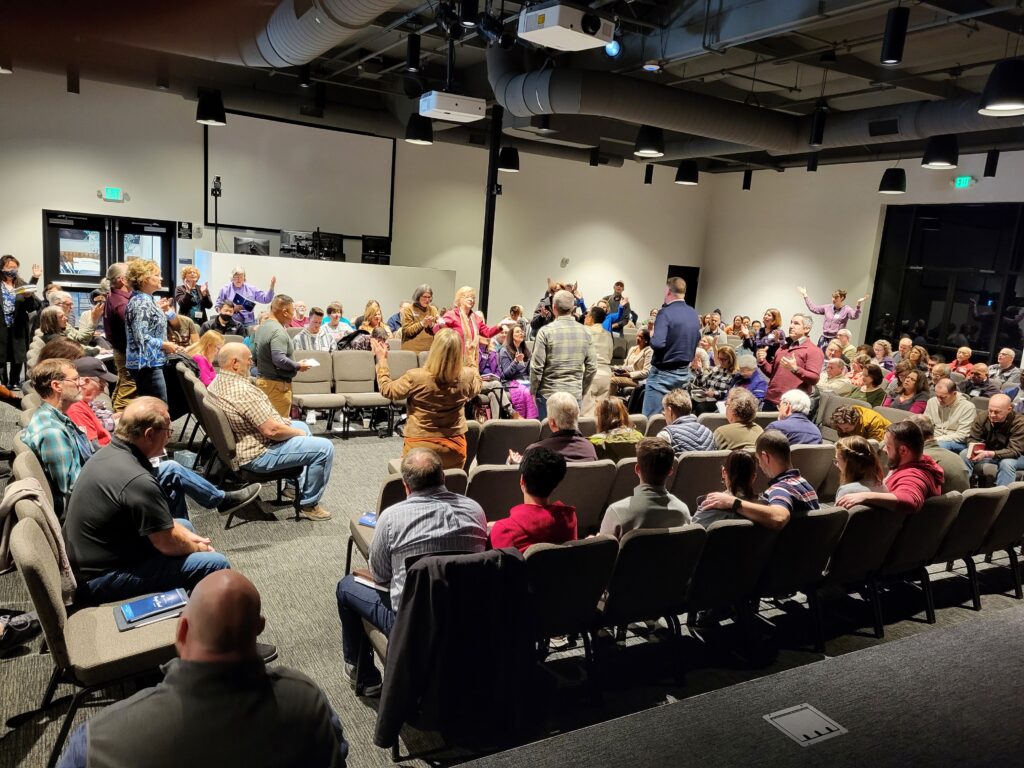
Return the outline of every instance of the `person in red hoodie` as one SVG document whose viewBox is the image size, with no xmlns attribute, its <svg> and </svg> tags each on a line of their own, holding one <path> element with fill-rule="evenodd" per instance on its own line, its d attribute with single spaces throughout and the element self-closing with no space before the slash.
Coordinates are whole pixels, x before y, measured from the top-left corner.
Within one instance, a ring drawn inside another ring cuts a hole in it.
<svg viewBox="0 0 1024 768">
<path fill-rule="evenodd" d="M 556 501 L 551 503 L 550 496 L 566 475 L 566 460 L 560 453 L 538 446 L 527 451 L 520 463 L 520 481 L 524 502 L 512 508 L 508 517 L 493 523 L 490 532 L 491 548 L 515 547 L 522 551 L 537 543 L 550 543 L 559 544 L 577 539 L 577 521 L 575 507 Z"/>
<path fill-rule="evenodd" d="M 847 509 L 860 505 L 877 506 L 904 513 L 919 512 L 927 498 L 941 494 L 944 475 L 942 468 L 929 456 L 923 453 L 924 439 L 919 427 L 913 421 L 905 420 L 891 424 L 886 430 L 884 441 L 891 470 L 884 480 L 885 492 L 864 492 L 848 494 L 837 500 L 836 504 Z"/>
</svg>

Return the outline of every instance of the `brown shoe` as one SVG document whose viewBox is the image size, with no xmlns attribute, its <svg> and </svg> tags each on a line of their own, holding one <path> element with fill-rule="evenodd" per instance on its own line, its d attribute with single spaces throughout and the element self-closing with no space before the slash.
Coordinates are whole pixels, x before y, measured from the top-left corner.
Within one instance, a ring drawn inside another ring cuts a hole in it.
<svg viewBox="0 0 1024 768">
<path fill-rule="evenodd" d="M 331 513 L 319 504 L 317 504 L 311 507 L 304 507 L 300 509 L 299 516 L 306 519 L 314 521 L 321 521 L 331 519 Z"/>
</svg>

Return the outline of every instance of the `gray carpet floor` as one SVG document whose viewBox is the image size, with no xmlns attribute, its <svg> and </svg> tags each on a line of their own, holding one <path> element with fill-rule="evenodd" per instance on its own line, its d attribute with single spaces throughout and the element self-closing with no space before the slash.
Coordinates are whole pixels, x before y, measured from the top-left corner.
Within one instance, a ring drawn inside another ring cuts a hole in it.
<svg viewBox="0 0 1024 768">
<path fill-rule="evenodd" d="M 922 598 L 915 588 L 896 587 L 886 595 L 887 637 L 879 642 L 870 635 L 870 610 L 857 598 L 837 600 L 828 610 L 826 657 L 809 649 L 805 607 L 795 601 L 769 610 L 756 645 L 758 652 L 754 661 L 742 655 L 738 627 L 728 624 L 685 641 L 682 647 L 669 643 L 663 627 L 651 633 L 632 633 L 626 644 L 600 643 L 598 648 L 604 697 L 598 706 L 580 681 L 584 678 L 580 648 L 560 652 L 548 664 L 553 684 L 544 726 L 535 739 L 579 728 L 796 667 L 957 624 L 976 621 L 990 613 L 1014 606 L 1007 569 L 982 566 L 984 612 L 970 611 L 967 582 L 954 574 L 937 575 L 938 624 L 924 624 Z M 295 667 L 319 682 L 341 717 L 350 746 L 350 765 L 356 768 L 391 765 L 389 753 L 372 745 L 376 701 L 358 699 L 342 677 L 339 627 L 333 590 L 343 571 L 350 513 L 373 509 L 388 460 L 400 454 L 400 438 L 379 439 L 364 430 L 345 442 L 337 438 L 334 466 L 324 503 L 335 517 L 327 522 L 292 521 L 289 508 L 264 501 L 248 515 L 249 520 L 226 531 L 215 511 L 193 510 L 194 523 L 261 591 L 267 626 L 263 639 L 279 646 L 279 664 Z M 8 718 L 37 707 L 52 667 L 48 656 L 38 654 L 39 640 L 0 662 L 0 766 L 43 766 L 56 735 L 68 702 L 31 716 L 16 729 L 5 725 Z M 444 749 L 434 736 L 407 729 L 403 733 L 403 752 L 425 757 L 411 762 L 416 765 L 459 763 L 474 756 Z M 0 607 L 31 609 L 18 573 L 0 574 Z M 8 444 L 18 416 L 9 408 L 0 413 L 0 444 Z M 672 677 L 674 653 L 683 652 L 689 669 L 685 685 L 678 685 Z M 85 721 L 103 705 L 102 699 L 78 712 L 76 723 Z M 107 692 L 111 701 L 132 693 L 121 687 Z M 273 487 L 266 485 L 262 498 L 273 499 Z"/>
</svg>

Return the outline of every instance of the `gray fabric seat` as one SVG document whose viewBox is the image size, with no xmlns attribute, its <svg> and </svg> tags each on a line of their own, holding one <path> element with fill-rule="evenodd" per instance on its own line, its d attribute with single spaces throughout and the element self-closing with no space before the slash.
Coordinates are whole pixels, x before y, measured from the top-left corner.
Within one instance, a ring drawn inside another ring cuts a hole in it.
<svg viewBox="0 0 1024 768">
<path fill-rule="evenodd" d="M 522 491 L 519 484 L 519 465 L 484 465 L 480 464 L 470 470 L 466 495 L 481 505 L 489 522 L 499 520 L 507 517 L 512 506 L 522 503 Z"/>
<path fill-rule="evenodd" d="M 349 433 L 351 418 L 356 410 L 362 408 L 389 407 L 392 402 L 375 390 L 376 375 L 373 352 L 358 350 L 343 350 L 331 353 L 333 362 L 334 394 L 345 396 L 345 403 L 342 409 L 343 419 L 343 438 L 347 439 Z M 393 425 L 393 418 L 389 417 L 389 433 Z"/>
<path fill-rule="evenodd" d="M 713 451 L 687 452 L 679 456 L 674 474 L 670 479 L 669 491 L 685 503 L 691 511 L 697 510 L 697 498 L 711 492 L 724 490 L 721 475 L 721 468 L 730 451 Z"/>
<path fill-rule="evenodd" d="M 296 350 L 294 358 L 315 360 L 319 365 L 308 370 L 297 373 L 292 380 L 292 388 L 293 404 L 304 412 L 308 410 L 321 410 L 328 411 L 328 429 L 332 425 L 335 411 L 345 406 L 346 400 L 344 394 L 333 393 L 333 363 L 331 353 L 323 351 L 308 351 Z"/>
<path fill-rule="evenodd" d="M 794 445 L 791 450 L 791 460 L 794 467 L 799 470 L 801 475 L 819 494 L 824 490 L 834 466 L 835 448 L 829 444 L 821 445 Z"/>
<path fill-rule="evenodd" d="M 654 437 L 665 428 L 666 424 L 665 417 L 659 413 L 649 417 L 646 429 L 644 435 L 650 437 Z"/>
<path fill-rule="evenodd" d="M 45 471 L 38 458 L 32 450 L 25 446 L 26 450 L 18 453 L 12 463 L 12 475 L 15 480 L 20 480 L 31 478 L 38 480 L 49 503 L 53 505 L 52 491 Z M 16 439 L 16 443 L 22 442 Z"/>
<path fill-rule="evenodd" d="M 936 563 L 948 562 L 950 570 L 953 561 L 962 559 L 965 563 L 972 592 L 972 603 L 976 612 L 981 610 L 980 589 L 974 555 L 982 545 L 989 531 L 1000 515 L 1009 497 L 1009 491 L 1006 487 L 970 489 L 964 492 L 958 513 L 931 562 Z"/>
<path fill-rule="evenodd" d="M 551 498 L 576 507 L 578 535 L 583 537 L 597 532 L 606 508 L 605 503 L 616 476 L 616 464 L 609 459 L 589 462 L 570 462 L 567 466 L 566 476 L 553 492 Z M 521 503 L 522 495 L 520 491 L 520 500 L 516 503 Z"/>
<path fill-rule="evenodd" d="M 49 706 L 59 684 L 66 683 L 77 687 L 51 753 L 49 765 L 55 763 L 83 698 L 93 691 L 155 671 L 162 664 L 175 657 L 176 621 L 167 620 L 121 632 L 117 630 L 112 605 L 84 608 L 69 616 L 62 602 L 59 570 L 43 531 L 33 519 L 23 519 L 16 524 L 11 537 L 11 550 L 40 622 L 54 668 L 41 705 L 42 710 Z"/>
<path fill-rule="evenodd" d="M 713 432 L 719 427 L 726 425 L 728 422 L 726 415 L 718 412 L 701 413 L 698 417 L 698 422 L 702 424 Z"/>
<path fill-rule="evenodd" d="M 580 417 L 578 421 L 578 431 L 585 437 L 589 437 L 597 433 L 596 418 L 592 417 Z M 545 419 L 541 424 L 539 437 L 538 439 L 543 440 L 551 437 L 553 433 L 549 422 Z"/>
<path fill-rule="evenodd" d="M 624 626 L 631 622 L 664 617 L 675 634 L 681 634 L 678 616 L 683 610 L 690 580 L 699 561 L 707 533 L 701 525 L 692 524 L 672 529 L 638 529 L 626 533 L 619 542 L 619 552 L 605 598 L 599 622 L 603 626 Z"/>
<path fill-rule="evenodd" d="M 522 454 L 529 445 L 538 441 L 541 434 L 541 423 L 533 419 L 492 419 L 481 425 L 476 455 L 477 466 L 488 465 L 507 465 L 509 450 Z"/>
<path fill-rule="evenodd" d="M 1008 496 L 1002 510 L 990 528 L 976 554 L 983 555 L 988 559 L 996 552 L 1005 551 L 1008 555 L 1016 599 L 1024 599 L 1024 590 L 1022 590 L 1020 565 L 1015 548 L 1024 541 L 1024 482 L 1015 482 L 1007 486 Z"/>
<path fill-rule="evenodd" d="M 927 499 L 920 511 L 906 516 L 904 523 L 893 543 L 879 572 L 879 576 L 885 578 L 920 581 L 925 597 L 927 623 L 935 623 L 934 599 L 926 566 L 935 556 L 943 539 L 955 520 L 962 501 L 962 495 L 956 491 Z M 873 599 L 879 599 L 876 589 Z"/>
<path fill-rule="evenodd" d="M 604 506 L 605 511 L 612 503 L 632 496 L 635 489 L 639 484 L 640 480 L 636 472 L 637 461 L 636 457 L 629 457 L 619 461 L 616 466 L 616 472 L 606 500 Z"/>
</svg>

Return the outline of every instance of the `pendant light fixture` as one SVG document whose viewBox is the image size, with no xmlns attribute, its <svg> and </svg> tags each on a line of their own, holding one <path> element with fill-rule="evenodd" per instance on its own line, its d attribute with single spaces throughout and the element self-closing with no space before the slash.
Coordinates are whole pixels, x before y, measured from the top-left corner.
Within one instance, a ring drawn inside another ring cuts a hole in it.
<svg viewBox="0 0 1024 768">
<path fill-rule="evenodd" d="M 220 90 L 203 90 L 199 93 L 196 116 L 196 122 L 208 126 L 221 126 L 226 125 L 226 114 Z"/>
<path fill-rule="evenodd" d="M 878 192 L 882 194 L 905 194 L 907 185 L 906 178 L 906 173 L 903 168 L 893 167 L 885 170 L 878 189 Z"/>
<path fill-rule="evenodd" d="M 909 20 L 909 7 L 898 6 L 888 11 L 880 58 L 881 64 L 888 66 L 896 66 L 902 62 Z"/>
<path fill-rule="evenodd" d="M 638 130 L 634 148 L 634 155 L 642 157 L 660 157 L 664 155 L 664 136 L 661 128 L 644 125 Z"/>
<path fill-rule="evenodd" d="M 984 177 L 993 178 L 996 176 L 1000 154 L 999 150 L 994 149 L 987 152 L 984 170 Z"/>
<path fill-rule="evenodd" d="M 699 171 L 698 166 L 695 160 L 684 160 L 678 166 L 674 182 L 674 184 L 695 186 L 699 184 Z"/>
<path fill-rule="evenodd" d="M 410 116 L 406 127 L 405 142 L 416 145 L 431 145 L 433 142 L 433 137 L 432 124 L 429 118 L 413 112 Z"/>
<path fill-rule="evenodd" d="M 498 170 L 503 172 L 518 173 L 520 169 L 519 154 L 517 147 L 505 146 L 500 149 L 498 163 Z"/>
<path fill-rule="evenodd" d="M 420 35 L 414 33 L 407 36 L 407 45 L 405 71 L 411 73 L 418 73 L 420 70 L 420 63 L 421 41 Z"/>
<path fill-rule="evenodd" d="M 304 64 L 299 69 L 299 86 L 302 88 L 309 88 L 312 84 L 310 67 L 309 64 Z"/>
<path fill-rule="evenodd" d="M 818 168 L 818 163 L 819 153 L 816 152 L 809 155 L 807 160 L 806 167 L 806 172 L 817 172 Z"/>
<path fill-rule="evenodd" d="M 751 189 L 752 181 L 752 170 L 749 169 L 744 171 L 743 175 L 742 188 L 744 191 L 748 191 Z"/>
<path fill-rule="evenodd" d="M 654 168 L 653 164 L 648 163 L 645 167 L 644 176 L 644 185 L 651 185 L 653 182 L 653 176 Z"/>
<path fill-rule="evenodd" d="M 981 115 L 1003 117 L 1024 115 L 1024 59 L 1007 59 L 997 63 L 991 72 L 982 93 L 978 111 Z"/>
<path fill-rule="evenodd" d="M 927 142 L 921 164 L 925 168 L 942 170 L 956 168 L 958 164 L 959 147 L 956 135 L 952 134 L 944 134 L 931 137 Z"/>
</svg>

